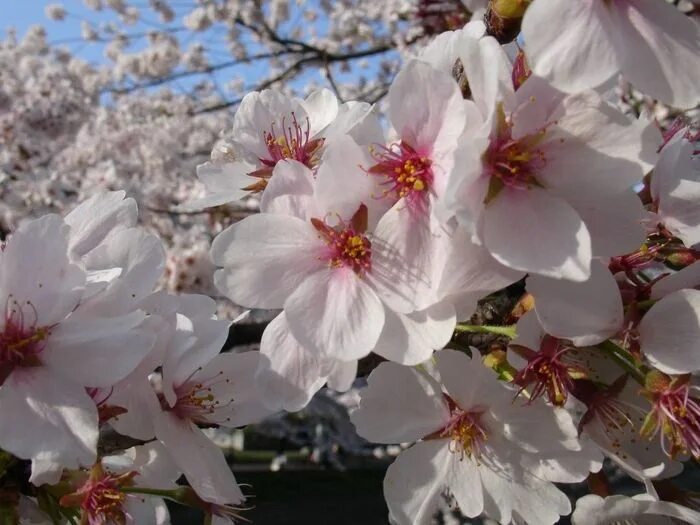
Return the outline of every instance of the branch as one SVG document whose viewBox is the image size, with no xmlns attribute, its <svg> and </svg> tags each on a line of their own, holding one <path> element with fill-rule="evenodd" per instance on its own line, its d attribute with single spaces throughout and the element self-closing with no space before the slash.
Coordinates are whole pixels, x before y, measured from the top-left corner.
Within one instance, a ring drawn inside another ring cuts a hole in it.
<svg viewBox="0 0 700 525">
<path fill-rule="evenodd" d="M 118 94 L 126 94 L 138 90 L 164 84 L 176 79 L 191 76 L 202 74 L 208 74 L 231 67 L 252 62 L 258 60 L 273 58 L 292 53 L 290 51 L 284 50 L 284 51 L 264 53 L 213 65 L 201 70 L 191 70 L 174 73 L 166 77 L 158 78 L 151 81 L 123 88 L 109 87 L 103 89 L 103 92 L 112 92 Z"/>
</svg>

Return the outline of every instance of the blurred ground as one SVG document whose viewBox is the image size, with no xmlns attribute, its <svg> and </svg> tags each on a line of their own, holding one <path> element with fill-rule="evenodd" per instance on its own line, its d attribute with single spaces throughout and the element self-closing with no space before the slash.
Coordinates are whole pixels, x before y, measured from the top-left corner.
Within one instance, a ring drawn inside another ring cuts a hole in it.
<svg viewBox="0 0 700 525">
<path fill-rule="evenodd" d="M 366 469 L 342 472 L 318 470 L 267 472 L 237 471 L 236 476 L 239 483 L 252 485 L 252 488 L 244 488 L 244 492 L 252 493 L 256 496 L 248 501 L 256 507 L 242 515 L 256 525 L 388 525 L 387 512 L 382 493 L 383 469 Z M 200 525 L 203 519 L 197 512 L 181 508 L 171 508 L 173 525 Z"/>
</svg>

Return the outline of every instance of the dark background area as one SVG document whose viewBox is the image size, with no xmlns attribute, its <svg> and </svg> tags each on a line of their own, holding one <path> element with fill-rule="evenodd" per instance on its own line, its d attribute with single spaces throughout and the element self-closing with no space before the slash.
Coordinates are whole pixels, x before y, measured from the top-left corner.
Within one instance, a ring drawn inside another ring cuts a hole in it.
<svg viewBox="0 0 700 525">
<path fill-rule="evenodd" d="M 388 525 L 387 510 L 382 491 L 383 469 L 362 469 L 342 472 L 327 470 L 301 470 L 273 472 L 236 471 L 236 479 L 241 484 L 250 486 L 242 488 L 245 493 L 255 495 L 247 500 L 254 508 L 241 515 L 256 525 Z M 197 525 L 202 523 L 202 514 L 187 508 L 171 506 L 172 525 Z"/>
</svg>

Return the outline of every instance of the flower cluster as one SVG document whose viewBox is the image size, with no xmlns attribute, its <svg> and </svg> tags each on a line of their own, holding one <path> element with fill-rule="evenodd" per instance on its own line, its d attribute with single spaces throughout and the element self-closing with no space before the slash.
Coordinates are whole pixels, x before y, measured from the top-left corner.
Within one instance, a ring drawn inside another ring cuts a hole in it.
<svg viewBox="0 0 700 525">
<path fill-rule="evenodd" d="M 52 214 L 22 223 L 5 242 L 0 253 L 0 293 L 3 312 L 0 327 L 0 447 L 12 463 L 26 463 L 34 490 L 20 496 L 61 521 L 81 512 L 83 523 L 164 523 L 168 513 L 161 500 L 143 497 L 149 495 L 195 499 L 202 508 L 217 516 L 229 516 L 245 499 L 221 452 L 198 428 L 203 425 L 241 426 L 265 417 L 269 412 L 259 400 L 252 378 L 263 356 L 257 352 L 218 354 L 228 335 L 229 322 L 216 319 L 214 300 L 202 295 L 170 295 L 156 288 L 165 266 L 165 253 L 157 237 L 136 226 L 136 203 L 119 191 L 94 195 L 64 217 Z M 104 454 L 102 439 L 108 428 L 140 444 L 117 455 Z M 195 492 L 180 494 L 175 482 L 183 473 Z"/>
<path fill-rule="evenodd" d="M 682 111 L 700 104 L 700 25 L 668 3 L 645 0 L 499 0 L 487 2 L 484 21 L 465 22 L 470 9 L 421 1 L 433 32 L 449 29 L 404 62 L 388 90 L 385 114 L 365 101 L 344 102 L 326 88 L 299 98 L 274 88 L 246 94 L 210 160 L 196 168 L 206 194 L 184 199 L 178 211 L 192 213 L 255 198 L 261 211 L 219 229 L 209 251 L 215 289 L 238 306 L 277 312 L 262 334 L 259 352 L 220 353 L 231 323 L 215 319 L 216 302 L 203 295 L 170 295 L 161 289 L 166 257 L 157 236 L 136 225 L 136 203 L 121 192 L 97 193 L 65 216 L 51 215 L 18 224 L 0 253 L 0 444 L 8 462 L 28 465 L 30 489 L 0 486 L 16 518 L 43 511 L 56 523 L 80 516 L 83 524 L 165 523 L 164 498 L 199 507 L 217 524 L 235 520 L 245 499 L 222 454 L 200 427 L 239 427 L 280 411 L 298 412 L 324 386 L 343 392 L 355 383 L 359 361 L 374 353 L 382 362 L 371 371 L 350 418 L 359 435 L 371 442 L 405 446 L 385 475 L 384 492 L 392 524 L 430 524 L 446 495 L 465 517 L 483 516 L 500 522 L 551 525 L 570 513 L 575 525 L 669 518 L 700 524 L 692 494 L 673 484 L 686 462 L 700 460 L 700 137 L 690 121 L 680 119 L 669 126 L 625 113 L 614 97 L 619 74 L 642 94 Z M 506 290 L 522 290 L 498 326 L 471 323 L 482 304 Z M 615 493 L 605 479 L 604 460 L 646 487 L 633 498 Z M 103 438 L 107 431 L 136 440 L 138 446 L 105 454 Z M 587 480 L 591 491 L 573 504 L 561 486 Z M 189 27 L 206 29 L 210 10 L 203 7 L 187 16 Z M 487 347 L 463 342 L 469 332 L 497 335 Z M 284 2 L 270 13 L 284 18 Z M 184 473 L 188 486 L 174 483 Z"/>
</svg>

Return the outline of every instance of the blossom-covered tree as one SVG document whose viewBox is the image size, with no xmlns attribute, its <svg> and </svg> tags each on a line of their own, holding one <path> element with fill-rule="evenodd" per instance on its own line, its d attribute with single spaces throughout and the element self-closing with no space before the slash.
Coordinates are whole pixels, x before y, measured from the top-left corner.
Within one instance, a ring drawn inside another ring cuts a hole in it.
<svg viewBox="0 0 700 525">
<path fill-rule="evenodd" d="M 167 500 L 198 508 L 210 525 L 242 522 L 252 489 L 241 486 L 204 429 L 239 427 L 308 407 L 322 388 L 354 392 L 350 418 L 359 437 L 399 449 L 382 486 L 392 524 L 429 524 L 445 500 L 463 515 L 508 523 L 552 525 L 571 513 L 572 523 L 700 522 L 696 497 L 677 476 L 700 457 L 700 189 L 700 138 L 694 107 L 699 101 L 700 43 L 696 5 L 650 0 L 529 0 L 303 3 L 212 0 L 189 6 L 154 0 L 143 10 L 120 0 L 88 0 L 86 4 L 137 28 L 152 10 L 163 20 L 141 49 L 128 48 L 138 36 L 115 28 L 83 26 L 83 38 L 103 47 L 113 67 L 94 67 L 46 43 L 45 33 L 35 27 L 20 42 L 11 37 L 0 47 L 0 155 L 3 241 L 0 249 L 0 489 L 2 523 L 168 524 Z M 221 353 L 224 346 L 246 307 L 268 315 L 259 348 Z M 275 71 L 232 99 L 213 73 L 260 60 Z M 223 27 L 231 62 L 212 62 L 216 49 L 193 46 L 183 53 L 179 33 L 210 34 Z M 340 82 L 334 68 L 371 56 L 376 70 L 371 81 L 360 74 Z M 603 462 L 645 487 L 632 497 L 616 493 Z M 591 493 L 572 500 L 564 487 L 586 480 Z M 176 80 L 200 75 L 212 77 L 176 93 Z M 320 67 L 329 86 L 316 86 L 306 67 Z M 71 13 L 52 3 L 46 15 L 59 21 Z"/>
</svg>

